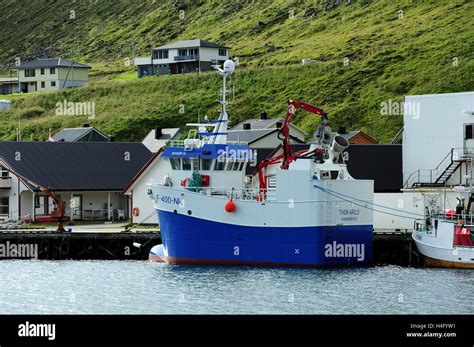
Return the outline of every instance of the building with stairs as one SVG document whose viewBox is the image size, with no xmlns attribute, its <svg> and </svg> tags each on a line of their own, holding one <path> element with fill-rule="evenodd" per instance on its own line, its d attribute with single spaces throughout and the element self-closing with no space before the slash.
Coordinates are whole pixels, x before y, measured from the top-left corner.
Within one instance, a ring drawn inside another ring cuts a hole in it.
<svg viewBox="0 0 474 347">
<path fill-rule="evenodd" d="M 404 188 L 420 188 L 453 187 L 465 183 L 467 175 L 474 175 L 472 168 L 474 156 L 474 92 L 410 96 L 405 97 L 406 109 L 419 110 L 415 113 L 405 113 L 404 118 L 403 141 L 403 166 Z"/>
</svg>

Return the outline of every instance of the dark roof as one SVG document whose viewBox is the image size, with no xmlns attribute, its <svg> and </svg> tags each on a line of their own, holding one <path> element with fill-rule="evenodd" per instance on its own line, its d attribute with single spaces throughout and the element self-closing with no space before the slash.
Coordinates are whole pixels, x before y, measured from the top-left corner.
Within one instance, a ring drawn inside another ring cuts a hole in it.
<svg viewBox="0 0 474 347">
<path fill-rule="evenodd" d="M 267 129 L 278 122 L 282 122 L 284 120 L 281 118 L 272 118 L 268 119 L 251 119 L 245 120 L 239 123 L 230 129 L 231 130 L 243 130 L 243 124 L 250 124 L 250 129 L 255 130 Z"/>
<path fill-rule="evenodd" d="M 0 159 L 15 172 L 44 187 L 50 187 L 55 191 L 121 191 L 140 170 L 151 157 L 152 153 L 141 143 L 129 143 L 99 142 L 95 143 L 83 142 L 0 142 Z"/>
<path fill-rule="evenodd" d="M 73 62 L 69 60 L 58 58 L 48 58 L 46 59 L 40 59 L 22 62 L 18 68 L 21 69 L 46 68 L 59 67 L 70 67 Z M 74 62 L 73 67 L 78 68 L 90 68 L 90 66 Z"/>
<path fill-rule="evenodd" d="M 153 49 L 164 49 L 183 48 L 203 47 L 216 48 L 229 48 L 229 47 L 204 40 L 194 39 L 196 40 L 184 40 L 161 46 Z"/>
<path fill-rule="evenodd" d="M 54 140 L 60 141 L 71 142 L 75 142 L 79 140 L 89 133 L 94 133 L 94 135 L 98 135 L 100 137 L 102 137 L 108 141 L 109 141 L 109 138 L 96 129 L 92 127 L 81 127 L 79 128 L 66 128 L 61 130 L 57 133 L 52 136 Z M 97 138 L 97 136 L 92 136 L 91 135 L 91 139 Z M 94 141 L 89 141 L 92 142 Z M 95 141 L 98 142 L 100 141 Z"/>
<path fill-rule="evenodd" d="M 352 177 L 359 179 L 370 179 L 374 180 L 374 192 L 399 192 L 403 185 L 402 160 L 402 145 L 370 144 L 353 144 L 348 147 L 346 151 L 349 155 L 348 161 L 346 162 L 348 170 Z M 259 163 L 270 155 L 275 149 L 257 149 L 257 162 Z M 292 145 L 293 152 L 309 148 L 310 144 L 303 144 L 299 145 Z M 252 174 L 256 172 L 256 167 L 247 167 L 247 174 Z"/>
</svg>

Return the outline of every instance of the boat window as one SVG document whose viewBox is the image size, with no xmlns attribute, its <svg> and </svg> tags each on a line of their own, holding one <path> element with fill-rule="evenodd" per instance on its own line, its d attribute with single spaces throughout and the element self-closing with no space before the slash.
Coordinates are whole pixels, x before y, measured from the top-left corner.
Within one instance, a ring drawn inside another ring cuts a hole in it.
<svg viewBox="0 0 474 347">
<path fill-rule="evenodd" d="M 183 158 L 182 161 L 182 170 L 188 171 L 191 170 L 191 163 L 189 158 Z"/>
<path fill-rule="evenodd" d="M 235 170 L 235 164 L 237 164 L 239 163 L 234 160 L 236 159 L 233 159 L 229 160 L 227 165 L 226 168 L 227 171 L 231 171 Z"/>
<path fill-rule="evenodd" d="M 198 158 L 193 158 L 192 161 L 193 171 L 199 171 L 200 169 L 200 159 Z"/>
<path fill-rule="evenodd" d="M 181 168 L 181 162 L 180 158 L 170 158 L 170 160 L 171 166 L 173 170 L 180 170 Z"/>
<path fill-rule="evenodd" d="M 226 163 L 226 161 L 218 159 L 215 162 L 214 170 L 216 171 L 220 171 L 224 170 Z"/>
<path fill-rule="evenodd" d="M 233 167 L 233 171 L 238 171 L 241 163 L 240 161 L 236 160 L 234 163 Z"/>
<path fill-rule="evenodd" d="M 201 162 L 201 166 L 202 170 L 209 170 L 211 169 L 212 159 L 202 159 Z"/>
<path fill-rule="evenodd" d="M 242 171 L 244 168 L 246 163 L 245 162 L 241 162 L 239 167 L 239 171 Z"/>
</svg>

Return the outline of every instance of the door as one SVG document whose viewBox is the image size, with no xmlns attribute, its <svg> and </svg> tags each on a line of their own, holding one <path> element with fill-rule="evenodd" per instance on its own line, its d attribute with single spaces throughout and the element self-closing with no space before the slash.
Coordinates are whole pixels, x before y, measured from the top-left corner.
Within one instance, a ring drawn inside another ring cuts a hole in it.
<svg viewBox="0 0 474 347">
<path fill-rule="evenodd" d="M 469 124 L 464 124 L 464 153 L 474 153 L 474 123 L 467 123 Z"/>
<path fill-rule="evenodd" d="M 140 78 L 144 77 L 148 75 L 148 66 L 139 66 L 139 78 Z"/>
<path fill-rule="evenodd" d="M 71 203 L 72 217 L 75 220 L 82 219 L 82 195 L 73 195 Z"/>
<path fill-rule="evenodd" d="M 177 74 L 177 65 L 179 64 L 170 64 L 170 73 L 173 74 Z"/>
</svg>

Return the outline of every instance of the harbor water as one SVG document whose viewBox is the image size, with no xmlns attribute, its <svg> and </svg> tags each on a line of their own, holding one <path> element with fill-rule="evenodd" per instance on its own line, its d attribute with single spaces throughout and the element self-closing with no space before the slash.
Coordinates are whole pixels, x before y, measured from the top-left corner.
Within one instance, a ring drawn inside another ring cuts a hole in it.
<svg viewBox="0 0 474 347">
<path fill-rule="evenodd" d="M 0 314 L 474 314 L 474 308 L 471 299 L 474 289 L 474 271 L 469 270 L 447 269 L 408 268 L 392 266 L 344 269 L 177 266 L 141 261 L 32 261 L 8 260 L 0 262 Z"/>
</svg>

